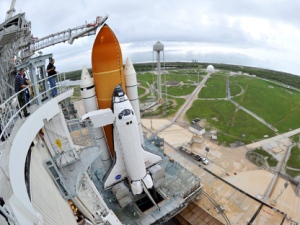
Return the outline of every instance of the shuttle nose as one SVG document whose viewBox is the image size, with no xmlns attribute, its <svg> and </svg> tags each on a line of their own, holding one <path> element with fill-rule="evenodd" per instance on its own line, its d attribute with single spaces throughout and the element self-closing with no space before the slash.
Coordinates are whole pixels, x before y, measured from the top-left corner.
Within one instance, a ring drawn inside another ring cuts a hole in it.
<svg viewBox="0 0 300 225">
<path fill-rule="evenodd" d="M 125 94 L 121 86 L 117 85 L 119 86 L 116 86 L 113 93 L 113 97 L 123 97 Z"/>
</svg>

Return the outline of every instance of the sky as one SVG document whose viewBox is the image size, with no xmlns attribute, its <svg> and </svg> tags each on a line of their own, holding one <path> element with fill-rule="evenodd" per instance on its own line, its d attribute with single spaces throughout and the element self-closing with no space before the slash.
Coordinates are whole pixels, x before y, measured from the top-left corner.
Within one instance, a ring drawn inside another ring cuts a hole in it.
<svg viewBox="0 0 300 225">
<path fill-rule="evenodd" d="M 153 62 L 155 58 L 152 50 L 155 43 L 160 40 L 164 45 L 163 61 L 188 61 L 195 60 L 199 62 L 235 64 L 258 67 L 282 71 L 300 75 L 300 1 L 290 0 L 192 0 L 181 1 L 177 0 L 126 0 L 54 0 L 48 1 L 16 0 L 15 8 L 17 13 L 25 11 L 27 20 L 31 21 L 32 36 L 40 38 L 67 29 L 94 22 L 97 16 L 109 15 L 107 23 L 114 32 L 120 42 L 123 56 L 123 63 L 129 56 L 133 62 Z M 56 67 L 59 72 L 81 69 L 84 65 L 91 68 L 91 51 L 96 35 L 80 38 L 71 45 L 63 43 L 41 50 L 45 54 L 52 53 L 56 61 Z M 11 0 L 0 0 L 0 22 L 5 21 L 5 15 L 10 6 Z"/>
</svg>

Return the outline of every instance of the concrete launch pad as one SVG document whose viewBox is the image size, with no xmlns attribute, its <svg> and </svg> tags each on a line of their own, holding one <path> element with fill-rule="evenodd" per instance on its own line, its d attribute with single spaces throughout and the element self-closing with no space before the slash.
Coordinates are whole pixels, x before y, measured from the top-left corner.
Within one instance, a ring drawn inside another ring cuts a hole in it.
<svg viewBox="0 0 300 225">
<path fill-rule="evenodd" d="M 146 139 L 145 144 L 146 149 L 151 152 L 162 156 L 163 161 L 160 165 L 165 169 L 165 180 L 159 188 L 156 188 L 157 192 L 162 198 L 158 204 L 160 209 L 152 205 L 151 207 L 145 210 L 141 210 L 138 203 L 142 198 L 146 197 L 145 194 L 137 195 L 134 196 L 134 202 L 123 208 L 118 205 L 117 201 L 110 188 L 108 191 L 103 189 L 103 178 L 105 174 L 102 163 L 100 159 L 96 159 L 92 165 L 91 170 L 92 177 L 95 184 L 109 208 L 113 210 L 116 215 L 123 224 L 139 224 L 144 225 L 155 224 L 159 222 L 163 222 L 169 219 L 185 208 L 191 200 L 193 198 L 201 195 L 201 188 L 200 179 L 184 167 L 163 153 L 160 148 L 154 145 Z M 149 200 L 141 204 L 147 205 L 152 203 Z"/>
<path fill-rule="evenodd" d="M 258 167 L 246 159 L 246 152 L 251 149 L 262 146 L 274 146 L 283 150 L 290 142 L 288 137 L 275 137 L 245 146 L 234 148 L 220 146 L 209 140 L 204 138 L 203 144 L 195 143 L 190 147 L 191 151 L 200 155 L 206 156 L 205 146 L 209 147 L 210 151 L 207 155 L 209 161 L 209 165 L 204 165 L 184 155 L 175 149 L 180 146 L 187 145 L 190 141 L 193 135 L 188 129 L 183 128 L 177 124 L 173 124 L 168 128 L 156 134 L 166 142 L 175 148 L 165 144 L 164 151 L 167 155 L 175 160 L 185 168 L 201 179 L 201 184 L 203 184 L 203 190 L 225 209 L 225 213 L 232 224 L 247 224 L 259 208 L 261 204 L 255 199 L 262 200 L 267 191 L 274 176 L 272 172 Z M 299 196 L 295 194 L 295 185 L 290 185 L 279 198 L 275 207 L 286 213 L 287 217 L 283 224 L 290 225 L 292 221 L 300 221 L 300 212 L 297 210 L 300 206 Z M 263 205 L 253 223 L 265 225 L 281 223 L 285 215 Z M 226 224 L 224 219 L 214 208 L 214 204 L 203 195 L 200 200 L 194 202 L 196 205 L 222 223 Z M 142 125 L 153 133 L 161 127 L 170 122 L 168 119 L 142 119 Z M 268 204 L 277 197 L 283 187 L 284 179 L 279 178 L 276 183 L 275 187 L 266 203 Z M 229 185 L 206 171 L 210 171 L 232 185 Z M 236 190 L 239 189 L 252 196 L 254 199 Z M 149 131 L 143 130 L 148 137 L 152 136 Z M 185 217 L 187 221 L 191 221 Z M 183 213 L 189 210 L 186 209 Z M 289 218 L 293 219 L 290 222 Z"/>
<path fill-rule="evenodd" d="M 275 206 L 270 204 L 279 194 L 283 187 L 286 180 L 279 176 L 273 190 L 266 202 L 267 206 L 263 206 L 261 202 L 267 193 L 275 174 L 271 171 L 258 167 L 246 159 L 246 152 L 254 146 L 271 145 L 281 149 L 290 144 L 288 137 L 283 137 L 270 138 L 269 141 L 265 139 L 260 143 L 254 143 L 248 146 L 243 146 L 235 148 L 231 148 L 220 146 L 209 140 L 204 138 L 203 144 L 195 143 L 190 146 L 191 151 L 200 155 L 206 156 L 205 146 L 208 146 L 210 150 L 207 156 L 210 164 L 204 165 L 179 152 L 175 147 L 186 145 L 190 140 L 193 135 L 190 131 L 174 124 L 167 129 L 157 134 L 173 147 L 165 144 L 164 152 L 176 160 L 188 170 L 200 178 L 203 185 L 203 191 L 207 193 L 217 204 L 222 206 L 226 215 L 232 224 L 246 224 L 253 219 L 252 224 L 262 225 L 277 224 L 284 224 L 289 225 L 300 221 L 300 213 L 298 209 L 300 208 L 300 197 L 296 195 L 296 185 L 290 184 L 278 199 Z M 222 217 L 217 211 L 209 199 L 202 195 L 201 199 L 193 202 L 221 222 L 227 224 Z M 142 123 L 144 127 L 155 133 L 155 130 L 170 122 L 165 119 L 142 119 Z M 187 208 L 181 215 L 191 224 L 202 224 L 200 223 L 194 223 L 186 218 Z M 258 212 L 257 216 L 253 220 L 255 213 Z M 193 216 L 192 221 L 198 221 Z M 203 221 L 201 222 L 204 224 L 210 224 Z M 274 210 L 275 207 L 279 211 Z"/>
</svg>

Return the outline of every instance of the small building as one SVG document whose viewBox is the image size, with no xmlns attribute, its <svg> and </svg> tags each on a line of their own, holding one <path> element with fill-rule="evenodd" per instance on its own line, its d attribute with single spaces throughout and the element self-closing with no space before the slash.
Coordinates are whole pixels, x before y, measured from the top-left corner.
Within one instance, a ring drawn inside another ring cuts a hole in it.
<svg viewBox="0 0 300 225">
<path fill-rule="evenodd" d="M 189 128 L 190 131 L 196 135 L 201 135 L 205 133 L 205 128 L 202 127 L 195 123 L 193 123 Z"/>
<path fill-rule="evenodd" d="M 201 135 L 196 135 L 194 134 L 191 140 L 191 143 L 201 143 L 199 144 L 203 143 L 203 136 Z"/>
<path fill-rule="evenodd" d="M 212 140 L 217 141 L 217 135 L 216 134 L 212 134 L 212 137 L 211 135 Z"/>
</svg>

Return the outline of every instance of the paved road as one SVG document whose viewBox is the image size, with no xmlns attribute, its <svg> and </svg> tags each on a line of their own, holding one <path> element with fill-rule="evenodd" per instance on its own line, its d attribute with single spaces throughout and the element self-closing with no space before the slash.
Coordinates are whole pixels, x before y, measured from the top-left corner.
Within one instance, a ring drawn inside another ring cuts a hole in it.
<svg viewBox="0 0 300 225">
<path fill-rule="evenodd" d="M 279 174 L 283 172 L 287 161 L 290 155 L 291 148 L 295 145 L 294 143 L 290 145 L 289 144 L 287 151 L 285 152 L 285 156 L 278 164 L 276 169 L 277 169 L 275 176 L 274 176 L 269 188 L 266 195 L 265 196 L 263 200 L 265 203 L 269 199 L 270 195 L 272 192 L 274 188 L 274 186 L 277 180 Z"/>
<path fill-rule="evenodd" d="M 230 89 L 230 84 L 229 77 L 227 74 L 226 81 L 226 98 L 229 99 L 231 98 Z"/>
<path fill-rule="evenodd" d="M 263 119 L 255 114 L 249 110 L 245 108 L 237 103 L 230 99 L 229 101 L 234 104 L 234 105 L 240 109 L 241 109 L 247 113 L 252 116 L 259 121 L 268 127 L 275 132 L 279 131 L 278 130 L 270 124 L 268 123 Z"/>
<path fill-rule="evenodd" d="M 232 99 L 231 101 L 230 86 L 229 76 L 227 76 L 226 83 L 226 95 L 227 99 L 237 107 L 240 109 L 241 109 L 247 113 L 252 116 L 259 121 L 268 127 L 275 132 L 279 131 L 278 130 L 270 124 L 266 122 L 266 121 L 255 114 L 249 110 L 245 108 L 234 101 Z"/>
<path fill-rule="evenodd" d="M 207 80 L 210 76 L 210 74 L 207 74 L 190 96 L 188 97 L 187 101 L 183 104 L 174 117 L 170 123 L 162 127 L 157 130 L 157 133 L 165 129 L 173 124 L 173 123 L 177 121 L 181 122 L 185 120 L 185 116 L 186 112 L 192 105 L 194 101 L 194 100 L 198 99 L 198 94 L 201 90 L 202 88 L 205 84 Z M 238 108 L 244 111 L 262 123 L 275 132 L 278 132 L 278 130 L 270 124 L 265 121 L 265 120 L 258 116 L 254 113 L 247 109 L 231 99 L 230 89 L 230 85 L 229 76 L 227 76 L 226 83 L 226 98 L 219 98 L 216 100 L 226 99 L 228 100 Z M 208 100 L 212 100 L 210 99 L 205 99 Z M 240 95 L 243 91 L 239 94 Z"/>
<path fill-rule="evenodd" d="M 287 132 L 273 137 L 258 141 L 259 142 L 252 143 L 245 146 L 246 147 L 249 149 L 253 149 L 261 147 L 269 143 L 279 142 L 280 140 L 285 139 L 300 133 L 300 128 L 299 128 L 292 131 Z"/>
<path fill-rule="evenodd" d="M 188 99 L 181 107 L 177 112 L 173 119 L 172 118 L 171 122 L 158 129 L 156 132 L 157 133 L 165 129 L 170 126 L 175 122 L 176 122 L 178 118 L 179 121 L 184 121 L 184 117 L 186 112 L 191 106 L 192 105 L 194 100 L 198 98 L 198 94 L 202 88 L 205 84 L 207 80 L 210 76 L 210 73 L 208 73 L 199 84 L 193 92 L 189 97 Z"/>
<path fill-rule="evenodd" d="M 140 85 L 139 87 L 146 90 L 145 91 L 145 92 L 138 97 L 141 98 L 150 93 L 150 92 L 149 88 L 146 88 Z"/>
<path fill-rule="evenodd" d="M 182 106 L 178 111 L 177 113 L 170 123 L 164 126 L 157 130 L 157 132 L 159 132 L 165 129 L 170 126 L 175 122 L 178 120 L 179 121 L 184 121 L 184 117 L 186 113 L 186 112 L 192 105 L 194 101 L 194 100 L 198 99 L 198 94 L 201 90 L 202 88 L 205 84 L 207 80 L 210 76 L 208 73 L 189 97 L 187 101 Z M 230 82 L 228 77 L 227 75 L 226 84 L 226 99 L 228 100 L 238 108 L 244 111 L 265 125 L 275 132 L 279 131 L 278 130 L 270 124 L 265 121 L 265 120 L 258 116 L 254 113 L 232 100 L 231 101 L 230 86 Z M 218 98 L 221 99 L 225 99 L 223 98 Z"/>
</svg>

